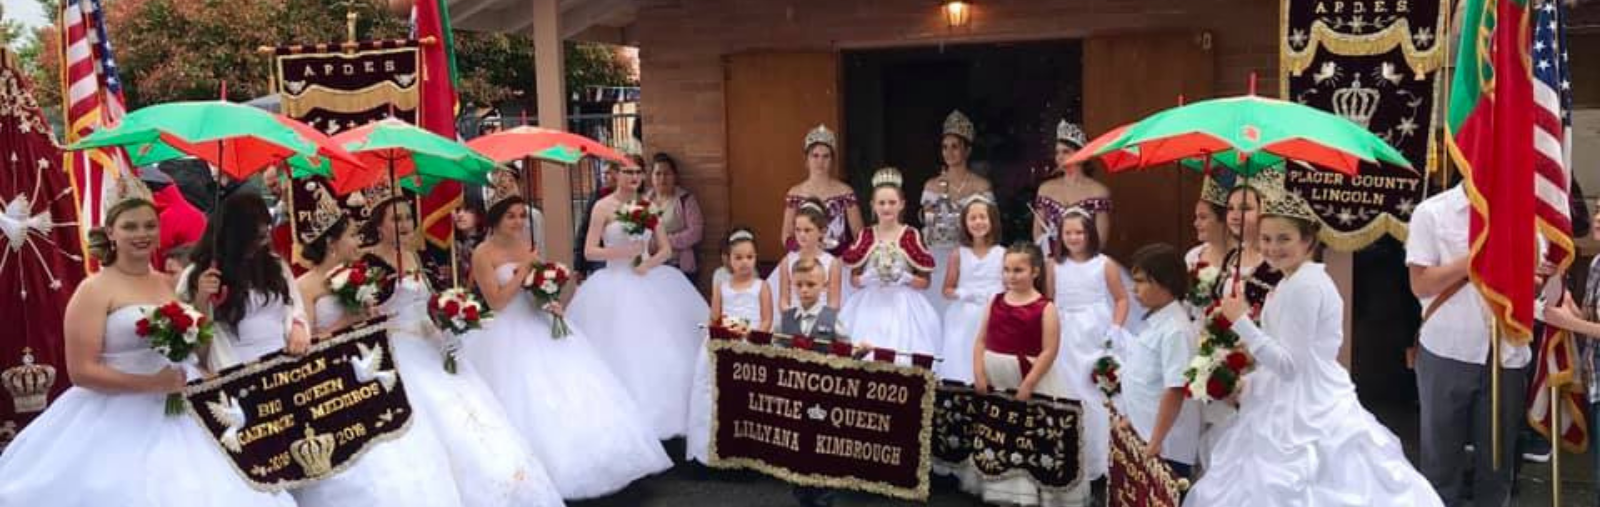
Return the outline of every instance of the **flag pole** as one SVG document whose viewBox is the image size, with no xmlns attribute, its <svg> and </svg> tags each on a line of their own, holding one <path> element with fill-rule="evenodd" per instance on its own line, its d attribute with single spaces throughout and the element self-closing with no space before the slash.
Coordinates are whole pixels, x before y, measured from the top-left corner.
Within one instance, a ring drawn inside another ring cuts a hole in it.
<svg viewBox="0 0 1600 507">
<path fill-rule="evenodd" d="M 1559 405 L 1559 400 L 1561 395 L 1559 383 L 1546 381 L 1550 384 L 1550 412 L 1552 419 L 1548 436 L 1551 442 L 1551 483 L 1552 487 L 1551 492 L 1552 506 L 1561 507 L 1561 477 L 1560 473 L 1561 451 L 1561 441 L 1558 437 L 1561 427 Z M 1547 370 L 1547 380 L 1550 372 Z"/>
<path fill-rule="evenodd" d="M 1501 468 L 1501 426 L 1499 418 L 1501 400 L 1500 385 L 1501 344 L 1499 318 L 1495 317 L 1491 322 L 1491 363 L 1489 367 L 1491 379 L 1491 429 L 1492 437 L 1491 441 L 1492 469 L 1498 472 Z"/>
</svg>

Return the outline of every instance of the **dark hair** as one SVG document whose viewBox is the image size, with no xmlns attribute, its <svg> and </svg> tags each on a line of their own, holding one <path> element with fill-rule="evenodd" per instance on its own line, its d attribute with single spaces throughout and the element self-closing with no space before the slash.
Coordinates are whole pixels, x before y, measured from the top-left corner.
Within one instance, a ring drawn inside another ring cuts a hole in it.
<svg viewBox="0 0 1600 507">
<path fill-rule="evenodd" d="M 385 226 L 383 224 L 398 205 L 408 205 L 410 201 L 400 198 L 389 198 L 373 208 L 369 217 L 361 225 L 359 232 L 365 243 L 374 243 L 379 241 L 381 228 Z"/>
<path fill-rule="evenodd" d="M 300 257 L 313 264 L 320 264 L 326 259 L 330 244 L 342 236 L 350 226 L 350 218 L 346 215 L 336 220 L 328 229 L 312 241 L 301 246 Z"/>
<path fill-rule="evenodd" d="M 87 249 L 89 254 L 103 266 L 109 266 L 116 263 L 117 257 L 114 242 L 110 239 L 107 229 L 114 227 L 120 216 L 128 212 L 143 208 L 157 209 L 151 201 L 141 198 L 129 198 L 118 202 L 104 212 L 104 225 L 90 229 L 87 234 Z"/>
<path fill-rule="evenodd" d="M 744 243 L 748 243 L 754 246 L 756 242 L 754 230 L 744 226 L 735 226 L 729 233 L 725 241 L 724 250 L 724 255 L 730 255 L 734 247 Z"/>
<path fill-rule="evenodd" d="M 665 164 L 671 171 L 674 175 L 679 175 L 679 169 L 677 163 L 671 156 L 664 152 L 658 152 L 653 155 L 652 160 L 652 164 Z"/>
<path fill-rule="evenodd" d="M 811 220 L 814 226 L 820 229 L 826 228 L 829 221 L 826 215 L 826 208 L 823 202 L 815 197 L 807 197 L 802 200 L 801 204 L 797 206 L 795 217 L 798 218 L 803 216 Z M 806 206 L 809 204 L 814 206 Z"/>
<path fill-rule="evenodd" d="M 1045 267 L 1044 260 L 1045 256 L 1041 248 L 1035 243 L 1028 241 L 1016 241 L 1006 248 L 1005 255 L 1019 254 L 1028 256 L 1029 265 L 1037 272 L 1033 284 L 1036 290 L 1043 294 L 1045 290 Z"/>
<path fill-rule="evenodd" d="M 1155 243 L 1141 248 L 1134 254 L 1130 268 L 1132 273 L 1137 274 L 1142 272 L 1147 279 L 1166 290 L 1174 297 L 1181 298 L 1188 292 L 1189 277 L 1184 259 L 1173 246 L 1163 243 Z"/>
<path fill-rule="evenodd" d="M 1227 206 L 1225 204 L 1221 205 L 1208 201 L 1203 200 L 1199 202 L 1205 205 L 1212 213 L 1217 221 L 1225 223 L 1228 210 Z"/>
<path fill-rule="evenodd" d="M 641 169 L 644 169 L 646 164 L 644 159 L 641 155 L 637 154 L 631 154 L 626 156 L 629 160 L 629 161 L 637 166 Z M 617 169 L 622 169 L 620 168 L 626 164 L 616 164 L 614 167 Z"/>
<path fill-rule="evenodd" d="M 1094 177 L 1096 173 L 1096 166 L 1095 162 L 1099 159 L 1091 159 L 1080 164 L 1081 170 L 1084 176 L 1090 177 Z M 1064 141 L 1058 139 L 1056 142 L 1057 145 L 1063 145 L 1072 148 L 1076 152 L 1081 151 L 1086 147 L 1075 145 L 1077 144 Z"/>
<path fill-rule="evenodd" d="M 999 211 L 997 206 L 991 201 L 980 199 L 973 199 L 964 206 L 960 215 L 959 243 L 963 246 L 972 247 L 976 239 L 972 237 L 966 225 L 969 214 L 975 205 L 983 205 L 991 224 L 987 239 L 989 246 L 1000 245 L 1002 240 Z"/>
<path fill-rule="evenodd" d="M 489 230 L 492 231 L 498 227 L 513 206 L 520 205 L 527 206 L 527 201 L 522 197 L 517 195 L 513 195 L 497 202 L 488 209 L 486 221 Z"/>
<path fill-rule="evenodd" d="M 1101 251 L 1101 244 L 1095 219 L 1087 213 L 1068 212 L 1064 214 L 1060 219 L 1057 230 L 1058 234 L 1057 241 L 1061 242 L 1061 248 L 1055 249 L 1056 253 L 1053 260 L 1058 263 L 1066 260 L 1072 256 L 1065 243 L 1065 225 L 1070 220 L 1077 220 L 1082 226 L 1085 232 L 1085 246 L 1091 256 L 1098 255 Z"/>
<path fill-rule="evenodd" d="M 194 243 L 186 243 L 186 244 L 175 246 L 166 251 L 164 257 L 167 262 L 171 262 L 175 261 L 187 266 L 192 255 L 195 245 Z"/>
<path fill-rule="evenodd" d="M 196 287 L 205 267 L 215 265 L 220 272 L 223 285 L 227 287 L 226 296 L 214 309 L 215 321 L 234 326 L 245 316 L 246 307 L 254 294 L 259 293 L 286 303 L 290 301 L 289 286 L 283 272 L 282 262 L 270 246 L 262 245 L 261 231 L 271 227 L 271 215 L 262 197 L 254 192 L 239 192 L 227 197 L 209 224 L 193 254 L 192 263 L 195 267 L 187 278 L 188 287 Z"/>
</svg>

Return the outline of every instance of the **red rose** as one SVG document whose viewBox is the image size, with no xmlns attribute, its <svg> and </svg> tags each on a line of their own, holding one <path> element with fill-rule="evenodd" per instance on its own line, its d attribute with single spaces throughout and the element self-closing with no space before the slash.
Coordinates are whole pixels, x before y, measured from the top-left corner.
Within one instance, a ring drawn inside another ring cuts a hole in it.
<svg viewBox="0 0 1600 507">
<path fill-rule="evenodd" d="M 452 300 L 445 303 L 444 304 L 442 309 L 447 316 L 452 317 L 456 317 L 460 312 L 460 306 L 458 302 Z"/>
<path fill-rule="evenodd" d="M 173 326 L 176 331 L 180 333 L 185 333 L 194 324 L 194 320 L 189 315 L 180 312 L 177 317 L 172 319 Z"/>
<path fill-rule="evenodd" d="M 1219 400 L 1224 398 L 1229 394 L 1226 386 L 1221 380 L 1214 376 L 1207 380 L 1206 391 L 1210 398 Z"/>
<path fill-rule="evenodd" d="M 464 316 L 467 321 L 477 321 L 479 318 L 479 309 L 475 306 L 467 306 L 464 311 Z"/>
<path fill-rule="evenodd" d="M 349 284 L 358 285 L 365 283 L 366 279 L 366 274 L 364 270 L 352 270 L 348 278 Z"/>
<path fill-rule="evenodd" d="M 1108 371 L 1105 375 L 1109 382 L 1117 382 L 1118 379 L 1117 374 L 1113 369 L 1112 371 Z"/>
<path fill-rule="evenodd" d="M 1238 351 L 1235 351 L 1227 355 L 1226 360 L 1227 367 L 1235 371 L 1241 371 L 1250 364 L 1250 360 L 1248 356 L 1243 353 Z"/>
<path fill-rule="evenodd" d="M 164 316 L 169 320 L 176 322 L 179 317 L 184 315 L 184 311 L 175 303 L 170 303 L 159 308 L 159 313 Z"/>
<path fill-rule="evenodd" d="M 141 336 L 148 336 L 151 332 L 150 323 L 148 319 L 140 319 L 136 324 L 136 333 Z"/>
</svg>

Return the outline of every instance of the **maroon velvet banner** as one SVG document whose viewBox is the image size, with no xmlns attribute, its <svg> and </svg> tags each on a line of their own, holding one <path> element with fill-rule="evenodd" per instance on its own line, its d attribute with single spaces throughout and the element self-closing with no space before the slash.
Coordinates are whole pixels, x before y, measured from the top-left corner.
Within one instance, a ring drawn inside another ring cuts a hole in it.
<svg viewBox="0 0 1600 507">
<path fill-rule="evenodd" d="M 1169 466 L 1162 459 L 1145 457 L 1143 450 L 1145 443 L 1133 428 L 1114 425 L 1112 429 L 1108 503 L 1111 507 L 1180 507 L 1182 492 L 1189 487 L 1186 479 L 1175 479 Z"/>
<path fill-rule="evenodd" d="M 710 341 L 715 382 L 711 466 L 753 469 L 795 484 L 858 490 L 911 500 L 925 500 L 929 494 L 930 444 L 935 378 L 927 369 L 825 355 L 811 351 L 724 340 Z"/>
</svg>

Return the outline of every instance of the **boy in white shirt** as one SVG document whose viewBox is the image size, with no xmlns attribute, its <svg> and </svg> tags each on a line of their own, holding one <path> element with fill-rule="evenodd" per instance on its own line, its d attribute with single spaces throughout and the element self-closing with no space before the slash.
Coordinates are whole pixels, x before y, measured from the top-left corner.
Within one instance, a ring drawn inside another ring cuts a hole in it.
<svg viewBox="0 0 1600 507">
<path fill-rule="evenodd" d="M 1135 299 L 1148 310 L 1143 330 L 1121 347 L 1123 358 L 1119 407 L 1127 417 L 1123 423 L 1129 424 L 1148 442 L 1145 452 L 1149 457 L 1159 456 L 1167 462 L 1177 476 L 1192 478 L 1192 468 L 1197 458 L 1200 427 L 1200 417 L 1194 401 L 1186 399 L 1184 371 L 1193 356 L 1194 330 L 1186 310 L 1177 300 L 1178 295 L 1187 294 L 1189 281 L 1186 266 L 1178 250 L 1167 244 L 1153 244 L 1140 249 L 1135 255 L 1131 265 Z"/>
</svg>

